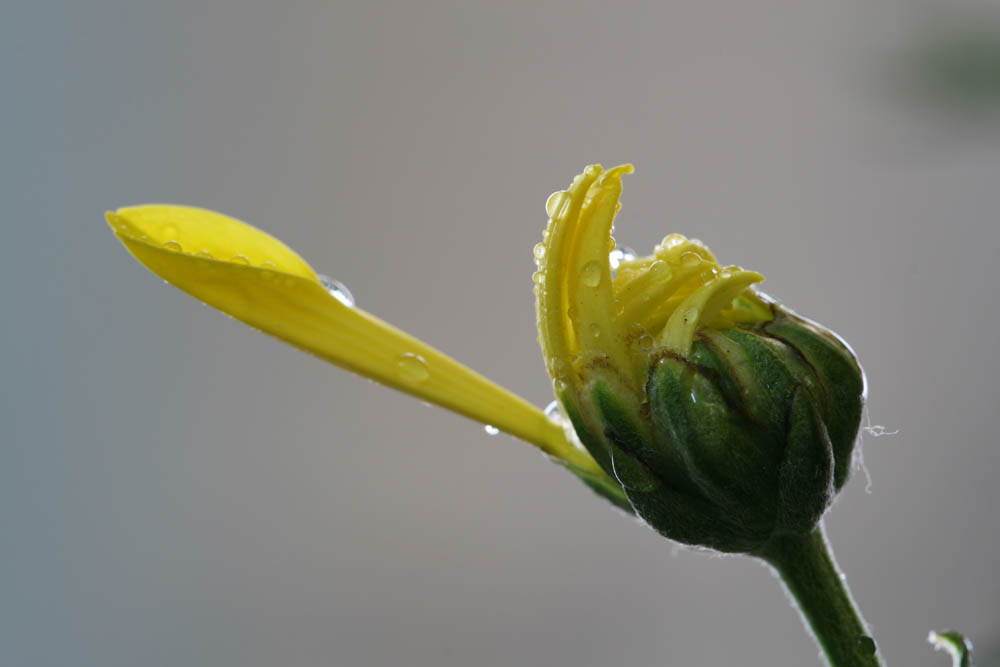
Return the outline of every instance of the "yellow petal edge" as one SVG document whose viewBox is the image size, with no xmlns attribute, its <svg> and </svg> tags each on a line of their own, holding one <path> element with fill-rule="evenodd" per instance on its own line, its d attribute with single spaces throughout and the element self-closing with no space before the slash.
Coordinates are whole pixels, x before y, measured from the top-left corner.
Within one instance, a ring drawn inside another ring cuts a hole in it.
<svg viewBox="0 0 1000 667">
<path fill-rule="evenodd" d="M 537 446 L 548 455 L 588 473 L 603 474 L 590 455 L 567 439 L 562 427 L 533 405 L 417 339 L 362 310 L 342 303 L 329 292 L 310 265 L 285 244 L 255 227 L 219 213 L 191 207 L 167 205 L 146 205 L 123 208 L 105 214 L 109 225 L 131 254 L 152 272 L 192 296 L 260 330 L 331 363 L 496 428 Z"/>
</svg>

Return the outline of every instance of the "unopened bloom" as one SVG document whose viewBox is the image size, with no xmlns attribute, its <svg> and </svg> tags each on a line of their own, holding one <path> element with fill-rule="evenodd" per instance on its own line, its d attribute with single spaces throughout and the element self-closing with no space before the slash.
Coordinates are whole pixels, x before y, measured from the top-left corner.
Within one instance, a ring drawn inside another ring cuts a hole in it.
<svg viewBox="0 0 1000 667">
<path fill-rule="evenodd" d="M 538 271 L 535 276 L 540 341 L 556 395 L 581 441 L 604 470 L 618 480 L 638 515 L 668 538 L 729 552 L 755 552 L 774 537 L 809 534 L 846 479 L 862 412 L 864 377 L 850 349 L 832 333 L 782 307 L 750 288 L 764 277 L 736 266 L 722 267 L 704 244 L 672 233 L 647 257 L 625 259 L 613 274 L 609 258 L 613 220 L 620 206 L 621 176 L 633 170 L 628 164 L 605 171 L 595 164 L 576 177 L 567 191 L 554 193 L 546 206 L 551 219 L 536 253 Z"/>
</svg>

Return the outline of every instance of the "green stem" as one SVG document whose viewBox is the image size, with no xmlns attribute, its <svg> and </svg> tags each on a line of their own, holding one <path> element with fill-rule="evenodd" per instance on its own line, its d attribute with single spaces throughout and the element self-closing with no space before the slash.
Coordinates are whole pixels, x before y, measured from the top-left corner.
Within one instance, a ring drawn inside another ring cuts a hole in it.
<svg viewBox="0 0 1000 667">
<path fill-rule="evenodd" d="M 794 600 L 832 667 L 877 667 L 882 665 L 874 641 L 855 606 L 841 574 L 834 561 L 821 527 L 817 527 L 812 533 L 802 536 L 784 536 L 774 538 L 756 554 L 775 568 Z"/>
</svg>

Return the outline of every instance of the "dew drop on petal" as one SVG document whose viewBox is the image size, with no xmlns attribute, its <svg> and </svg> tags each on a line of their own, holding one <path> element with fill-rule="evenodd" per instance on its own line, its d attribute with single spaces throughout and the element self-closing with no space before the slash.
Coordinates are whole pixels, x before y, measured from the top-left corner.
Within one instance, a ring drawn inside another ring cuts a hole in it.
<svg viewBox="0 0 1000 667">
<path fill-rule="evenodd" d="M 547 200 L 545 206 L 546 212 L 549 217 L 554 217 L 563 201 L 566 192 L 561 190 L 552 193 Z"/>
<path fill-rule="evenodd" d="M 181 244 L 175 240 L 169 240 L 171 241 L 166 241 L 163 245 L 164 248 L 172 252 L 181 252 L 182 248 Z"/>
<path fill-rule="evenodd" d="M 558 423 L 562 421 L 561 412 L 560 414 L 558 401 L 554 400 L 548 404 L 544 410 L 544 414 L 549 420 Z"/>
<path fill-rule="evenodd" d="M 197 253 L 198 257 L 206 259 L 212 259 L 213 257 L 211 253 L 207 250 L 203 250 Z"/>
<path fill-rule="evenodd" d="M 484 427 L 486 434 L 491 436 L 499 434 L 500 430 L 496 427 L 489 424 L 484 425 Z"/>
<path fill-rule="evenodd" d="M 398 357 L 397 364 L 397 368 L 400 378 L 411 383 L 420 383 L 426 381 L 430 376 L 430 372 L 424 359 L 419 355 L 412 353 L 403 353 Z"/>
<path fill-rule="evenodd" d="M 249 260 L 247 256 L 242 254 L 236 254 L 231 257 L 230 262 L 243 265 L 248 265 L 250 264 Z"/>
<path fill-rule="evenodd" d="M 669 280 L 671 276 L 671 271 L 668 263 L 662 260 L 655 260 L 649 265 L 648 270 L 651 275 L 652 276 L 660 280 Z"/>
<path fill-rule="evenodd" d="M 355 301 L 353 296 L 347 287 L 342 283 L 325 275 L 319 274 L 318 277 L 321 283 L 327 290 L 329 294 L 346 306 L 351 307 L 355 306 Z"/>
<path fill-rule="evenodd" d="M 702 258 L 695 252 L 688 251 L 681 255 L 681 264 L 687 268 L 693 268 L 702 262 Z"/>
<path fill-rule="evenodd" d="M 660 245 L 663 250 L 669 250 L 683 244 L 686 240 L 683 235 L 674 233 L 663 238 Z"/>
<path fill-rule="evenodd" d="M 535 284 L 538 285 L 542 283 L 545 277 L 545 273 L 542 269 L 537 271 L 532 274 L 532 279 Z"/>
<path fill-rule="evenodd" d="M 584 266 L 581 273 L 581 280 L 583 284 L 589 287 L 596 287 L 600 285 L 602 274 L 602 269 L 600 264 L 596 261 L 591 261 Z"/>
<path fill-rule="evenodd" d="M 540 266 L 543 262 L 546 254 L 546 248 L 544 243 L 537 243 L 533 249 L 533 254 L 535 261 L 536 265 Z"/>
</svg>

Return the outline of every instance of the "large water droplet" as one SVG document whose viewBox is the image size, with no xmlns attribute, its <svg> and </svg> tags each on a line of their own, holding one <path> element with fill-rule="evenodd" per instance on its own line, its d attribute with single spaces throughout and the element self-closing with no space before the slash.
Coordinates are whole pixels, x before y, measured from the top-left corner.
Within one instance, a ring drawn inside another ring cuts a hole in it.
<svg viewBox="0 0 1000 667">
<path fill-rule="evenodd" d="M 342 283 L 328 276 L 320 274 L 318 277 L 320 281 L 330 294 L 343 304 L 349 307 L 353 307 L 355 303 L 354 297 L 346 286 Z"/>
<path fill-rule="evenodd" d="M 859 650 L 862 654 L 870 656 L 875 655 L 877 647 L 873 638 L 866 635 L 860 635 L 857 639 Z"/>
<path fill-rule="evenodd" d="M 591 261 L 584 266 L 581 273 L 581 280 L 583 284 L 589 287 L 596 287 L 600 284 L 602 276 L 602 266 L 596 261 Z"/>
<path fill-rule="evenodd" d="M 560 413 L 558 401 L 554 400 L 548 404 L 544 410 L 545 417 L 554 422 L 561 423 L 562 419 L 561 413 Z"/>
<path fill-rule="evenodd" d="M 212 259 L 213 257 L 211 253 L 207 250 L 202 250 L 197 253 L 197 256 L 201 258 L 208 259 Z"/>
<path fill-rule="evenodd" d="M 537 243 L 533 249 L 533 254 L 535 261 L 536 265 L 540 266 L 542 264 L 546 254 L 546 248 L 544 243 Z"/>
<path fill-rule="evenodd" d="M 249 265 L 250 262 L 247 256 L 242 254 L 237 254 L 232 256 L 230 260 L 232 263 L 244 265 Z"/>
<path fill-rule="evenodd" d="M 541 284 L 545 277 L 545 272 L 542 270 L 538 270 L 533 273 L 532 278 L 533 282 L 537 285 Z"/>
<path fill-rule="evenodd" d="M 430 373 L 425 361 L 421 356 L 413 353 L 402 353 L 397 360 L 397 369 L 401 378 L 406 381 L 412 383 L 418 383 L 426 381 L 429 377 Z"/>
<path fill-rule="evenodd" d="M 500 430 L 497 427 L 487 424 L 484 427 L 485 433 L 492 436 L 499 434 Z"/>
<path fill-rule="evenodd" d="M 681 265 L 687 268 L 693 268 L 702 262 L 702 258 L 695 252 L 688 251 L 683 253 L 681 256 Z"/>
<path fill-rule="evenodd" d="M 545 207 L 547 215 L 551 218 L 555 216 L 559 208 L 562 203 L 566 193 L 560 190 L 552 193 L 547 200 Z"/>
<path fill-rule="evenodd" d="M 663 250 L 669 250 L 678 246 L 684 243 L 686 239 L 683 235 L 675 233 L 663 238 L 660 245 Z"/>
<path fill-rule="evenodd" d="M 655 260 L 649 266 L 648 270 L 651 275 L 658 280 L 669 280 L 671 276 L 671 271 L 668 263 L 662 260 Z"/>
<path fill-rule="evenodd" d="M 182 248 L 181 244 L 175 240 L 169 240 L 164 243 L 163 246 L 166 249 L 172 252 L 181 252 Z"/>
</svg>

